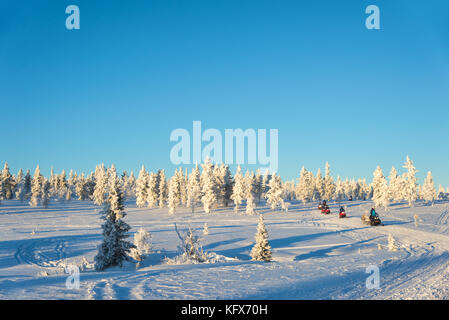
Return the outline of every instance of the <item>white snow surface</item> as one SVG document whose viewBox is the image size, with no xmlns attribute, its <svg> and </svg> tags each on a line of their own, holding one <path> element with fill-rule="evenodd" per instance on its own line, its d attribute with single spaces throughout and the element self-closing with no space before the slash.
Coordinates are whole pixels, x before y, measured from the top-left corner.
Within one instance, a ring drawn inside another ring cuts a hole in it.
<svg viewBox="0 0 449 320">
<path fill-rule="evenodd" d="M 372 201 L 349 201 L 341 203 L 347 206 L 348 218 L 339 220 L 337 204 L 330 202 L 331 215 L 323 215 L 316 209 L 317 203 L 302 204 L 299 200 L 291 202 L 288 212 L 271 210 L 263 203 L 256 208 L 256 214 L 263 214 L 273 254 L 273 262 L 251 262 L 250 253 L 258 225 L 258 215 L 246 216 L 242 205 L 241 214 L 233 212 L 233 207 L 219 208 L 208 214 L 201 210 L 192 214 L 188 208 L 178 208 L 174 215 L 169 215 L 166 208 L 138 208 L 133 200 L 126 201 L 126 221 L 132 228 L 129 241 L 141 226 L 152 234 L 152 252 L 138 265 L 132 262 L 100 272 L 93 270 L 93 259 L 102 240 L 101 231 L 100 207 L 88 201 L 51 202 L 47 209 L 29 206 L 16 200 L 4 200 L 0 206 L 0 299 L 449 299 L 449 202 L 438 202 L 432 207 L 418 202 L 414 208 L 409 208 L 407 203 L 392 204 L 387 211 L 378 210 L 384 226 L 371 227 L 361 224 L 361 215 L 371 208 Z M 193 263 L 169 264 L 165 258 L 176 258 L 179 241 L 174 228 L 175 222 L 180 230 L 191 226 L 202 239 L 203 249 L 215 258 L 208 263 Z M 82 267 L 79 289 L 67 289 L 64 268 L 72 263 Z M 380 268 L 380 289 L 367 289 L 366 280 L 370 275 L 364 271 L 372 264 Z M 398 251 L 388 251 L 388 234 L 394 237 Z M 202 229 L 207 221 L 210 233 L 203 236 Z M 418 227 L 415 226 L 414 215 L 418 215 Z"/>
</svg>

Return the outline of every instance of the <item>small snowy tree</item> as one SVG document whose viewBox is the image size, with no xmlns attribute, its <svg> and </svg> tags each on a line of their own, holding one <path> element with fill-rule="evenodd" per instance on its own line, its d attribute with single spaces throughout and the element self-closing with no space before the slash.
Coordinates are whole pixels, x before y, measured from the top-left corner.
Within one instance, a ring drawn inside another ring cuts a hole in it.
<svg viewBox="0 0 449 320">
<path fill-rule="evenodd" d="M 50 190 L 51 186 L 50 181 L 44 178 L 42 185 L 41 198 L 41 203 L 44 208 L 47 208 L 50 198 Z"/>
<path fill-rule="evenodd" d="M 169 180 L 168 191 L 168 199 L 167 201 L 168 209 L 169 214 L 173 214 L 176 212 L 176 208 L 178 207 L 180 199 L 178 183 L 176 175 L 175 175 Z"/>
<path fill-rule="evenodd" d="M 202 263 L 208 261 L 207 254 L 203 250 L 200 242 L 200 238 L 196 235 L 190 226 L 187 231 L 183 236 L 178 230 L 175 223 L 175 230 L 181 242 L 181 243 L 178 247 L 181 253 L 181 260 L 185 260 L 190 261 Z"/>
<path fill-rule="evenodd" d="M 260 261 L 272 261 L 272 254 L 268 239 L 268 233 L 264 223 L 263 215 L 259 215 L 259 220 L 257 232 L 255 237 L 256 243 L 251 251 L 251 256 L 253 260 Z"/>
<path fill-rule="evenodd" d="M 158 177 L 156 173 L 151 172 L 148 177 L 147 199 L 147 203 L 149 208 L 153 208 L 157 206 L 158 204 L 158 200 L 159 196 L 158 191 Z"/>
<path fill-rule="evenodd" d="M 431 172 L 429 171 L 425 180 L 424 184 L 422 188 L 422 196 L 424 201 L 429 204 L 429 202 L 432 206 L 436 197 L 436 192 Z"/>
<path fill-rule="evenodd" d="M 242 175 L 240 164 L 237 168 L 234 178 L 234 183 L 232 191 L 231 199 L 233 200 L 235 205 L 234 209 L 235 213 L 239 211 L 240 206 L 245 198 L 245 180 L 243 174 Z"/>
<path fill-rule="evenodd" d="M 333 179 L 330 174 L 330 166 L 328 162 L 326 162 L 325 167 L 325 175 L 323 183 L 324 185 L 324 193 L 322 198 L 327 201 L 331 200 L 334 197 L 335 185 L 333 181 Z"/>
<path fill-rule="evenodd" d="M 389 196 L 388 187 L 387 182 L 379 165 L 377 167 L 373 174 L 373 180 L 372 184 L 373 188 L 373 197 L 372 199 L 374 203 L 375 207 L 381 207 L 381 206 L 385 208 L 385 210 L 387 209 L 389 201 L 388 202 Z"/>
<path fill-rule="evenodd" d="M 168 188 L 167 183 L 166 175 L 164 170 L 161 170 L 159 173 L 159 197 L 158 199 L 159 203 L 159 207 L 162 208 L 166 205 L 167 199 Z"/>
<path fill-rule="evenodd" d="M 136 247 L 125 239 L 129 237 L 128 232 L 131 228 L 128 224 L 123 221 L 123 217 L 125 217 L 123 194 L 121 188 L 121 184 L 114 167 L 108 170 L 109 175 L 109 183 L 108 187 L 109 191 L 108 198 L 104 205 L 103 214 L 103 218 L 106 222 L 102 225 L 103 233 L 103 242 L 98 248 L 98 253 L 95 257 L 95 269 L 100 271 L 111 266 L 121 266 L 124 260 L 128 260 L 128 255 L 131 249 Z"/>
<path fill-rule="evenodd" d="M 207 221 L 204 225 L 203 229 L 203 233 L 204 235 L 208 235 L 209 233 L 208 225 Z"/>
<path fill-rule="evenodd" d="M 255 212 L 256 202 L 255 202 L 257 194 L 257 183 L 256 178 L 253 172 L 250 173 L 252 174 L 247 174 L 245 177 L 245 181 L 246 187 L 245 185 L 246 195 L 246 214 L 252 215 L 256 213 Z"/>
<path fill-rule="evenodd" d="M 189 177 L 188 182 L 187 195 L 188 193 L 188 205 L 191 209 L 193 214 L 195 210 L 195 209 L 201 198 L 200 174 L 200 172 L 197 164 L 193 170 L 192 168 L 192 171 Z"/>
<path fill-rule="evenodd" d="M 210 213 L 217 203 L 218 196 L 218 192 L 216 183 L 213 171 L 213 165 L 211 162 L 210 158 L 207 158 L 205 163 L 202 166 L 203 169 L 201 177 L 202 189 L 202 196 L 201 200 L 203 204 L 204 211 L 207 213 Z"/>
<path fill-rule="evenodd" d="M 12 199 L 14 194 L 14 190 L 16 183 L 14 179 L 10 172 L 9 167 L 7 162 L 5 162 L 3 170 L 1 174 L 1 179 L 0 179 L 3 186 L 3 197 L 6 199 Z"/>
<path fill-rule="evenodd" d="M 38 164 L 35 170 L 34 177 L 32 181 L 31 188 L 31 193 L 30 206 L 34 207 L 38 205 L 40 201 L 41 197 L 43 178 L 43 177 L 40 172 L 40 168 Z"/>
<path fill-rule="evenodd" d="M 103 205 L 105 198 L 107 190 L 106 187 L 107 187 L 108 179 L 104 165 L 105 164 L 100 164 L 102 165 L 97 166 L 95 172 L 95 182 L 96 180 L 93 196 L 94 203 L 98 205 Z"/>
<path fill-rule="evenodd" d="M 415 202 L 417 198 L 417 182 L 416 173 L 418 172 L 415 168 L 413 164 L 413 162 L 407 155 L 406 160 L 406 161 L 403 167 L 408 170 L 407 171 L 405 175 L 406 180 L 404 186 L 404 197 L 408 202 L 410 207 L 413 207 Z"/>
<path fill-rule="evenodd" d="M 149 232 L 142 228 L 140 228 L 134 235 L 134 244 L 135 248 L 130 249 L 130 256 L 134 259 L 138 261 L 140 261 L 144 260 L 147 255 L 151 252 L 151 235 Z"/>
<path fill-rule="evenodd" d="M 388 250 L 391 251 L 396 251 L 398 248 L 395 240 L 391 234 L 389 234 L 388 239 Z"/>
<path fill-rule="evenodd" d="M 140 171 L 136 182 L 136 206 L 141 207 L 145 206 L 147 200 L 148 186 L 148 174 L 143 164 Z"/>
<path fill-rule="evenodd" d="M 282 194 L 282 182 L 280 176 L 275 173 L 274 173 L 268 185 L 269 189 L 266 194 L 267 202 L 270 206 L 272 210 L 275 210 L 278 206 L 282 206 L 283 201 Z"/>
</svg>

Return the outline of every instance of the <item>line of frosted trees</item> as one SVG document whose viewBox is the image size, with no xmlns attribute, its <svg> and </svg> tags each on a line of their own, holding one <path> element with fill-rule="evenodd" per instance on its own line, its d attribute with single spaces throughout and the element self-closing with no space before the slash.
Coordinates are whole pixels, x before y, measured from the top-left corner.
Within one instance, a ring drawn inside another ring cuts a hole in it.
<svg viewBox="0 0 449 320">
<path fill-rule="evenodd" d="M 445 190 L 441 185 L 436 192 L 431 172 L 429 171 L 423 185 L 418 185 L 416 175 L 417 171 L 408 156 L 401 176 L 393 166 L 387 179 L 379 166 L 374 170 L 372 182 L 368 184 L 365 179 L 342 179 L 338 176 L 336 180 L 331 176 L 329 163 L 325 165 L 324 177 L 319 168 L 315 175 L 303 167 L 297 180 L 283 182 L 278 174 L 245 171 L 244 175 L 239 165 L 233 176 L 228 165 L 214 164 L 208 159 L 203 164 L 195 166 L 189 173 L 187 169 L 176 169 L 173 176 L 167 179 L 164 169 L 149 173 L 143 165 L 136 179 L 132 171 L 129 176 L 125 171 L 119 178 L 120 186 L 126 198 L 135 198 L 138 207 L 159 208 L 167 207 L 171 215 L 180 207 L 190 208 L 193 212 L 201 207 L 207 214 L 218 208 L 233 205 L 235 212 L 244 212 L 248 214 L 254 214 L 256 206 L 263 200 L 274 210 L 279 208 L 288 211 L 289 201 L 298 200 L 304 203 L 323 200 L 340 202 L 346 200 L 373 200 L 376 207 L 386 207 L 393 202 L 407 201 L 412 207 L 416 200 L 423 200 L 431 205 L 437 199 L 449 199 L 449 189 Z M 94 172 L 87 175 L 70 171 L 68 178 L 64 170 L 59 174 L 55 174 L 52 169 L 49 179 L 44 177 L 37 166 L 32 177 L 29 170 L 24 174 L 21 168 L 16 176 L 11 174 L 7 162 L 0 174 L 0 200 L 17 198 L 22 201 L 28 201 L 31 206 L 41 205 L 47 207 L 50 200 L 68 201 L 74 198 L 81 200 L 92 200 L 98 205 L 103 205 L 107 196 L 110 177 L 108 171 L 103 164 L 97 166 Z"/>
</svg>

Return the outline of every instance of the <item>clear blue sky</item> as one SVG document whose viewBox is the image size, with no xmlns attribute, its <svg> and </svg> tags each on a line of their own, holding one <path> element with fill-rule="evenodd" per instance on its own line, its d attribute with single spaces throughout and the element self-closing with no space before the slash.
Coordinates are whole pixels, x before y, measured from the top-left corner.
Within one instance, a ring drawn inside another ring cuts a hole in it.
<svg viewBox="0 0 449 320">
<path fill-rule="evenodd" d="M 381 165 L 387 175 L 393 164 L 400 170 L 407 154 L 414 160 L 421 181 L 427 171 L 432 170 L 435 181 L 449 187 L 449 131 L 447 122 L 449 113 L 449 1 L 352 0 L 338 1 L 236 0 L 80 1 L 10 1 L 0 0 L 0 81 L 1 135 L 0 162 L 7 160 L 14 171 L 21 167 L 33 169 L 38 162 L 46 175 L 52 165 L 58 172 L 72 168 L 79 172 L 93 170 L 97 163 L 114 164 L 120 169 L 137 171 L 142 163 L 149 169 L 166 168 L 170 175 L 174 167 L 170 162 L 169 153 L 173 143 L 169 141 L 170 132 L 177 127 L 191 130 L 192 120 L 201 120 L 204 128 L 273 128 L 279 130 L 279 172 L 284 179 L 296 178 L 302 165 L 314 172 L 329 160 L 333 175 L 371 178 L 376 165 Z M 71 4 L 79 5 L 81 13 L 81 30 L 70 31 L 65 28 L 65 7 Z M 365 7 L 371 3 L 380 7 L 381 30 L 366 30 L 365 25 Z"/>
</svg>

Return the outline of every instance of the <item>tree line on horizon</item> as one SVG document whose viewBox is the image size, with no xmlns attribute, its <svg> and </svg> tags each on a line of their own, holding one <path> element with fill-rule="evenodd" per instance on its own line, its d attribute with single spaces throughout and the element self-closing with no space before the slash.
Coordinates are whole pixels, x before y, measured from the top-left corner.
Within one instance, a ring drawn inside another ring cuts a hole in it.
<svg viewBox="0 0 449 320">
<path fill-rule="evenodd" d="M 436 191 L 430 170 L 423 184 L 419 186 L 416 176 L 417 171 L 408 155 L 401 176 L 393 165 L 387 180 L 379 165 L 374 171 L 372 182 L 368 184 L 365 179 L 335 179 L 331 176 L 329 162 L 325 166 L 324 177 L 320 169 L 314 174 L 303 167 L 296 181 L 283 181 L 277 173 L 270 174 L 267 170 L 263 175 L 259 169 L 255 172 L 247 170 L 245 175 L 239 165 L 233 175 L 228 165 L 222 164 L 214 164 L 208 159 L 200 166 L 196 165 L 189 173 L 187 169 L 177 168 L 171 178 L 167 178 L 164 169 L 149 173 L 143 165 L 137 177 L 124 171 L 118 178 L 118 182 L 125 198 L 135 199 L 137 207 L 166 208 L 171 215 L 180 207 L 190 208 L 193 212 L 201 206 L 206 214 L 221 206 L 226 207 L 232 204 L 236 213 L 245 205 L 245 213 L 254 215 L 256 206 L 264 199 L 271 209 L 281 209 L 288 211 L 289 201 L 298 200 L 304 203 L 323 200 L 340 202 L 346 200 L 372 200 L 375 206 L 387 209 L 388 205 L 393 202 L 407 201 L 410 207 L 419 199 L 431 205 L 436 199 L 444 200 L 449 198 L 449 188 L 445 189 L 440 185 Z M 98 205 L 103 205 L 109 192 L 108 187 L 112 171 L 116 172 L 115 165 L 107 169 L 103 164 L 97 165 L 95 171 L 87 175 L 70 171 L 68 178 L 64 169 L 60 174 L 55 174 L 52 168 L 49 178 L 41 174 L 39 164 L 31 177 L 30 169 L 24 174 L 21 168 L 16 175 L 11 174 L 7 162 L 0 174 L 0 200 L 17 199 L 21 201 L 28 201 L 29 205 L 47 207 L 50 201 L 69 201 L 73 198 L 80 200 L 91 200 Z"/>
</svg>

